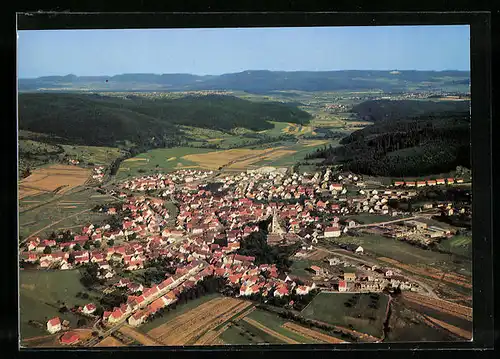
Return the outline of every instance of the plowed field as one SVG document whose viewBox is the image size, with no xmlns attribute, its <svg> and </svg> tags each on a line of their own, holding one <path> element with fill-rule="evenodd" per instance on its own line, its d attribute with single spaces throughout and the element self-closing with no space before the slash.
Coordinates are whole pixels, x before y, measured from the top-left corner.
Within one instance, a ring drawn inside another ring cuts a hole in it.
<svg viewBox="0 0 500 359">
<path fill-rule="evenodd" d="M 36 195 L 45 192 L 51 192 L 64 193 L 77 186 L 84 184 L 88 179 L 91 173 L 91 170 L 73 166 L 59 165 L 55 165 L 48 167 L 35 170 L 30 176 L 29 176 L 20 181 L 19 186 L 19 198 Z"/>
<path fill-rule="evenodd" d="M 283 325 L 283 327 L 305 337 L 309 338 L 313 340 L 319 340 L 326 343 L 347 343 L 342 340 L 325 334 L 318 331 L 303 327 L 294 323 L 288 322 Z"/>
<path fill-rule="evenodd" d="M 148 332 L 148 335 L 164 345 L 187 345 L 200 344 L 196 341 L 201 340 L 204 342 L 208 342 L 216 338 L 215 333 L 208 334 L 203 338 L 205 334 L 215 330 L 217 327 L 248 308 L 253 303 L 227 297 L 216 298 L 199 306 Z"/>
</svg>

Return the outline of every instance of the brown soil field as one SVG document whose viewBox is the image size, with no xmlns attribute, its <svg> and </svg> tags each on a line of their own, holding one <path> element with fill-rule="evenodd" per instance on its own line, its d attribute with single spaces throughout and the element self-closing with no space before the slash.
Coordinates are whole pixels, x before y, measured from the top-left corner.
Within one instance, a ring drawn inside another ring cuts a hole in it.
<svg viewBox="0 0 500 359">
<path fill-rule="evenodd" d="M 325 334 L 318 331 L 307 328 L 296 324 L 291 322 L 286 322 L 288 323 L 283 324 L 283 327 L 305 337 L 309 338 L 313 340 L 319 340 L 326 343 L 347 343 L 342 340 Z"/>
<path fill-rule="evenodd" d="M 19 199 L 44 192 L 52 192 L 58 189 L 58 193 L 64 193 L 77 186 L 82 185 L 87 181 L 91 173 L 91 170 L 73 166 L 59 165 L 55 165 L 35 170 L 31 175 L 21 181 L 19 185 Z"/>
<path fill-rule="evenodd" d="M 443 328 L 456 335 L 465 339 L 470 340 L 472 339 L 472 333 L 447 323 L 426 315 L 423 316 L 429 321 L 438 326 Z"/>
<path fill-rule="evenodd" d="M 121 347 L 126 345 L 117 339 L 111 336 L 108 336 L 100 342 L 95 345 L 95 347 Z"/>
<path fill-rule="evenodd" d="M 316 250 L 313 252 L 308 256 L 307 255 L 307 259 L 314 260 L 321 260 L 328 256 L 328 252 L 327 252 L 320 250 Z"/>
<path fill-rule="evenodd" d="M 415 303 L 453 315 L 467 320 L 472 321 L 472 308 L 468 307 L 455 303 L 447 301 L 441 299 L 433 298 L 426 296 L 410 292 L 405 292 L 403 295 L 404 298 Z"/>
<path fill-rule="evenodd" d="M 227 324 L 223 326 L 223 327 L 216 331 L 215 330 L 211 330 L 207 332 L 198 339 L 194 344 L 195 345 L 217 345 L 217 340 L 220 335 L 228 328 L 228 324 Z"/>
<path fill-rule="evenodd" d="M 162 344 L 156 341 L 152 338 L 149 336 L 142 333 L 127 325 L 123 325 L 119 330 L 121 333 L 129 337 L 146 346 L 161 346 Z"/>
<path fill-rule="evenodd" d="M 191 310 L 148 332 L 148 335 L 165 345 L 192 345 L 201 336 L 227 321 L 235 315 L 247 309 L 253 303 L 227 297 L 213 299 Z"/>
<path fill-rule="evenodd" d="M 471 279 L 461 275 L 452 273 L 445 273 L 437 269 L 429 267 L 422 268 L 410 265 L 404 264 L 390 258 L 382 257 L 377 258 L 377 259 L 391 264 L 402 269 L 413 273 L 430 277 L 435 279 L 454 284 L 470 289 L 472 288 Z"/>
<path fill-rule="evenodd" d="M 273 330 L 269 329 L 265 326 L 258 322 L 250 318 L 244 318 L 243 320 L 249 324 L 255 327 L 272 336 L 277 338 L 282 341 L 288 344 L 302 344 L 298 342 L 279 333 Z"/>
</svg>

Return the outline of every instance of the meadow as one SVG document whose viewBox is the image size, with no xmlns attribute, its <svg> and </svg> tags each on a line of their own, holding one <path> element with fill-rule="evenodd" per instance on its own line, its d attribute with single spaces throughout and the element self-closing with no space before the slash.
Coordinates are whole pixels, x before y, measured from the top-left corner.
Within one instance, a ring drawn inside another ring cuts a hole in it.
<svg viewBox="0 0 500 359">
<path fill-rule="evenodd" d="M 57 271 L 29 270 L 22 270 L 19 272 L 20 293 L 19 297 L 20 311 L 21 338 L 27 338 L 42 335 L 47 335 L 46 328 L 46 322 L 53 317 L 58 316 L 63 320 L 65 319 L 70 321 L 70 325 L 75 326 L 79 318 L 69 312 L 63 314 L 58 311 L 59 305 L 57 301 L 64 302 L 69 309 L 75 305 L 84 305 L 89 302 L 75 297 L 76 293 L 85 291 L 85 289 L 79 280 L 80 276 L 79 270 Z M 44 324 L 43 328 L 34 327 L 28 324 L 28 320 L 40 321 Z"/>
<path fill-rule="evenodd" d="M 108 215 L 89 212 L 96 205 L 108 201 L 116 201 L 115 197 L 95 197 L 96 193 L 94 189 L 84 189 L 86 188 L 60 196 L 55 196 L 51 198 L 40 198 L 40 202 L 24 203 L 30 207 L 19 212 L 19 236 L 24 238 L 36 232 L 40 231 L 38 235 L 43 236 L 47 236 L 54 230 L 73 227 L 79 229 L 88 222 L 97 223 L 109 217 Z M 34 197 L 29 201 L 37 201 L 39 197 Z"/>
<path fill-rule="evenodd" d="M 355 294 L 345 293 L 319 293 L 313 300 L 300 314 L 305 317 L 335 325 L 351 328 L 356 331 L 377 337 L 381 337 L 388 299 L 387 295 L 383 294 L 376 294 L 379 296 L 377 309 L 373 309 L 369 307 L 371 301 L 370 294 L 358 294 L 359 298 L 355 300 Z M 350 300 L 354 300 L 355 304 L 348 308 L 343 304 Z"/>
<path fill-rule="evenodd" d="M 175 147 L 171 148 L 154 149 L 123 161 L 121 164 L 117 174 L 117 179 L 122 179 L 135 177 L 158 172 L 169 172 L 184 168 L 198 168 L 198 164 L 189 160 L 184 158 L 184 156 L 209 152 L 214 150 L 209 149 L 188 147 Z"/>
</svg>

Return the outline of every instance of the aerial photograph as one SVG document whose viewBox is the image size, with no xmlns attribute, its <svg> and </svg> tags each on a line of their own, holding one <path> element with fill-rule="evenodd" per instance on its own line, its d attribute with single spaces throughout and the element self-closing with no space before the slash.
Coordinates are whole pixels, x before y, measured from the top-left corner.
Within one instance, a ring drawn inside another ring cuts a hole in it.
<svg viewBox="0 0 500 359">
<path fill-rule="evenodd" d="M 470 26 L 430 26 L 289 27 L 79 30 L 21 30 L 17 31 L 18 111 L 18 182 L 19 344 L 21 348 L 155 347 L 308 344 L 456 342 L 472 340 L 472 187 L 470 131 Z"/>
</svg>

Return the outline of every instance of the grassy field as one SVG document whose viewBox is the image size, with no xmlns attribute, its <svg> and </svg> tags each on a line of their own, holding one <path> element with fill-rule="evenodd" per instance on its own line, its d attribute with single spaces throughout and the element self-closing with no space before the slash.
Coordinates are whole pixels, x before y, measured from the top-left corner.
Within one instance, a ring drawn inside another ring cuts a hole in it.
<svg viewBox="0 0 500 359">
<path fill-rule="evenodd" d="M 362 224 L 369 224 L 388 221 L 394 220 L 399 218 L 401 217 L 395 217 L 387 215 L 378 215 L 366 213 L 361 213 L 363 214 L 359 214 L 348 216 L 346 216 L 346 219 L 348 219 L 356 221 Z"/>
<path fill-rule="evenodd" d="M 472 257 L 472 237 L 468 236 L 457 235 L 451 238 L 443 240 L 438 244 L 438 248 L 456 254 L 470 258 Z"/>
<path fill-rule="evenodd" d="M 336 239 L 332 239 L 332 242 L 337 243 L 350 243 L 362 246 L 364 251 L 378 257 L 387 257 L 395 259 L 406 264 L 415 265 L 431 265 L 449 261 L 449 255 L 420 248 L 399 240 L 376 235 L 362 234 L 364 235 L 358 237 L 350 236 L 342 236 Z"/>
<path fill-rule="evenodd" d="M 348 293 L 319 293 L 313 300 L 301 313 L 303 316 L 335 325 L 347 327 L 351 326 L 357 331 L 377 337 L 382 337 L 383 323 L 385 319 L 385 313 L 388 300 L 387 296 L 383 294 L 379 295 L 378 309 L 369 308 L 370 298 L 370 294 L 359 294 L 359 298 L 353 306 L 349 308 L 343 304 L 355 295 Z"/>
<path fill-rule="evenodd" d="M 198 306 L 220 296 L 219 294 L 209 294 L 193 300 L 187 302 L 187 303 L 179 305 L 174 309 L 170 311 L 165 311 L 164 317 L 157 318 L 149 322 L 147 322 L 143 325 L 137 328 L 141 332 L 146 333 L 151 330 L 163 324 L 164 324 L 178 316 L 198 307 Z"/>
<path fill-rule="evenodd" d="M 263 310 L 257 309 L 249 314 L 248 317 L 255 320 L 268 328 L 277 332 L 287 337 L 300 343 L 309 343 L 313 344 L 316 343 L 320 343 L 320 341 L 315 341 L 298 334 L 292 331 L 282 327 L 287 321 L 287 320 L 281 318 L 275 314 Z"/>
<path fill-rule="evenodd" d="M 75 297 L 76 293 L 86 291 L 79 281 L 80 275 L 78 270 L 64 271 L 46 271 L 36 270 L 28 271 L 26 270 L 19 273 L 20 287 L 20 308 L 21 338 L 27 338 L 47 334 L 45 325 L 48 319 L 58 316 L 62 319 L 66 319 L 70 321 L 70 325 L 76 325 L 78 318 L 71 313 L 67 313 L 63 314 L 59 313 L 57 301 L 63 302 L 69 307 L 87 304 L 87 301 Z M 41 321 L 44 325 L 44 328 L 40 328 L 34 327 L 28 324 L 29 320 Z"/>
<path fill-rule="evenodd" d="M 76 159 L 81 162 L 88 163 L 93 163 L 96 165 L 109 165 L 117 158 L 121 156 L 121 150 L 117 148 L 109 147 L 87 146 L 83 146 L 61 145 L 64 149 L 66 154 L 72 159 Z"/>
<path fill-rule="evenodd" d="M 290 267 L 291 272 L 289 272 L 293 275 L 297 276 L 310 277 L 312 276 L 312 272 L 305 270 L 308 268 L 312 265 L 316 264 L 318 262 L 312 260 L 292 258 L 293 262 L 291 268 Z"/>
<path fill-rule="evenodd" d="M 173 148 L 157 149 L 142 153 L 132 158 L 128 159 L 121 164 L 117 174 L 117 179 L 123 179 L 129 177 L 133 177 L 145 175 L 150 173 L 175 171 L 182 168 L 197 167 L 197 164 L 181 157 L 188 155 L 210 152 L 214 150 L 208 149 L 185 147 L 175 147 Z"/>
<path fill-rule="evenodd" d="M 51 202 L 45 203 L 47 199 L 38 203 L 29 203 L 30 205 L 37 206 L 19 213 L 19 235 L 25 238 L 29 235 L 55 222 L 61 221 L 50 228 L 48 228 L 38 235 L 42 236 L 50 234 L 54 229 L 79 225 L 81 227 L 87 222 L 91 222 L 96 223 L 109 217 L 107 215 L 88 212 L 68 218 L 68 217 L 95 206 L 106 201 L 115 201 L 116 199 L 109 197 L 106 198 L 102 197 L 91 197 L 96 195 L 95 191 L 91 189 L 85 189 L 58 197 L 53 197 Z"/>
</svg>

